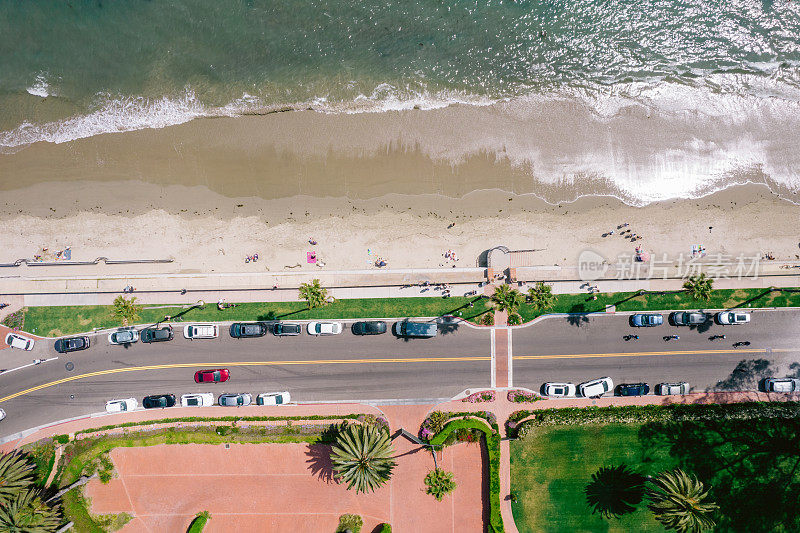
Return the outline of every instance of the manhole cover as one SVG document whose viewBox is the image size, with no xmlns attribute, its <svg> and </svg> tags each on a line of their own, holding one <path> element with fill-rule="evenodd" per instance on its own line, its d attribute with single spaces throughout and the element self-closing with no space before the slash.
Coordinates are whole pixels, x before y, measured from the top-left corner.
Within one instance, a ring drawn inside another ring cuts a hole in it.
<svg viewBox="0 0 800 533">
<path fill-rule="evenodd" d="M 67 362 L 65 365 L 65 369 L 68 371 L 72 371 L 74 368 L 74 363 L 70 362 Z"/>
</svg>

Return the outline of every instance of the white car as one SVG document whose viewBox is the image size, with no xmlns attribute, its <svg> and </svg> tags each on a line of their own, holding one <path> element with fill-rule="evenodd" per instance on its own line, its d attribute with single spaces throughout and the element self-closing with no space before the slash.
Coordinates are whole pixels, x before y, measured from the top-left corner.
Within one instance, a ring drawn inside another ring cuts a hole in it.
<svg viewBox="0 0 800 533">
<path fill-rule="evenodd" d="M 770 378 L 765 380 L 764 386 L 767 392 L 784 392 L 784 393 L 800 391 L 800 379 L 794 378 Z"/>
<path fill-rule="evenodd" d="M 586 397 L 598 397 L 608 392 L 613 390 L 613 381 L 609 376 L 600 378 L 582 383 L 578 386 L 581 396 Z"/>
<path fill-rule="evenodd" d="M 134 398 L 128 398 L 126 399 L 119 399 L 108 401 L 106 404 L 106 411 L 110 413 L 115 413 L 133 411 L 138 407 L 138 401 Z"/>
<path fill-rule="evenodd" d="M 109 344 L 122 345 L 130 344 L 138 342 L 139 338 L 139 332 L 133 329 L 122 329 L 111 333 L 108 337 Z"/>
<path fill-rule="evenodd" d="M 26 350 L 28 351 L 33 349 L 35 343 L 34 340 L 23 336 L 16 333 L 9 333 L 5 339 L 5 343 L 11 347 Z"/>
<path fill-rule="evenodd" d="M 0 420 L 3 420 L 6 416 L 6 414 L 4 410 L 2 409 L 0 409 Z"/>
<path fill-rule="evenodd" d="M 742 311 L 726 311 L 717 313 L 716 318 L 717 323 L 721 325 L 729 325 L 749 323 L 750 321 L 750 314 Z"/>
<path fill-rule="evenodd" d="M 257 405 L 282 405 L 286 404 L 290 402 L 290 396 L 289 392 L 274 392 L 272 393 L 262 393 L 257 396 Z"/>
<path fill-rule="evenodd" d="M 191 393 L 189 394 L 185 394 L 181 396 L 181 407 L 205 407 L 214 405 L 214 395 L 211 393 Z"/>
<path fill-rule="evenodd" d="M 184 327 L 184 337 L 188 339 L 208 339 L 217 338 L 219 335 L 219 326 L 212 324 L 191 324 Z"/>
<path fill-rule="evenodd" d="M 688 394 L 690 390 L 690 386 L 688 382 L 677 382 L 675 383 L 660 383 L 656 385 L 655 390 L 656 395 L 679 395 Z"/>
<path fill-rule="evenodd" d="M 562 397 L 568 397 L 575 396 L 576 390 L 576 386 L 571 383 L 565 383 L 549 382 L 544 384 L 543 389 L 543 394 L 546 396 L 555 398 Z"/>
<path fill-rule="evenodd" d="M 307 328 L 308 334 L 313 335 L 331 335 L 340 334 L 342 331 L 342 324 L 337 322 L 309 322 Z"/>
</svg>

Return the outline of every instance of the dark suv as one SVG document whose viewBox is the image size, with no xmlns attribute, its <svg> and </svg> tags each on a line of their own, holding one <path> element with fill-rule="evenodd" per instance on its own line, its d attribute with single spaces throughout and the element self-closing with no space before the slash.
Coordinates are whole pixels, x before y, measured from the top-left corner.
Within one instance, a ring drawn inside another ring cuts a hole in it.
<svg viewBox="0 0 800 533">
<path fill-rule="evenodd" d="M 351 329 L 353 334 L 358 335 L 376 335 L 386 333 L 387 329 L 387 324 L 383 321 L 361 321 L 353 323 Z"/>
<path fill-rule="evenodd" d="M 62 353 L 66 353 L 84 350 L 90 348 L 90 340 L 88 336 L 80 336 L 82 337 L 61 338 L 55 341 L 54 347 L 57 352 Z"/>
<path fill-rule="evenodd" d="M 278 336 L 296 336 L 302 334 L 302 326 L 299 324 L 287 323 L 280 322 L 273 324 L 272 329 L 273 335 Z"/>
<path fill-rule="evenodd" d="M 234 338 L 251 338 L 264 336 L 267 333 L 268 329 L 266 325 L 262 323 L 233 323 L 230 327 L 230 336 Z"/>
<path fill-rule="evenodd" d="M 617 391 L 619 396 L 638 396 L 647 395 L 650 390 L 648 383 L 637 383 L 633 384 L 620 384 Z"/>
<path fill-rule="evenodd" d="M 398 322 L 394 324 L 394 330 L 395 334 L 401 337 L 418 338 L 431 338 L 436 336 L 438 331 L 438 327 L 436 323 L 428 322 L 414 322 L 405 320 L 407 321 Z"/>
<path fill-rule="evenodd" d="M 141 342 L 146 343 L 170 341 L 173 339 L 173 331 L 171 327 L 165 326 L 166 327 L 158 328 L 152 327 L 144 329 L 140 331 L 140 338 Z"/>
</svg>

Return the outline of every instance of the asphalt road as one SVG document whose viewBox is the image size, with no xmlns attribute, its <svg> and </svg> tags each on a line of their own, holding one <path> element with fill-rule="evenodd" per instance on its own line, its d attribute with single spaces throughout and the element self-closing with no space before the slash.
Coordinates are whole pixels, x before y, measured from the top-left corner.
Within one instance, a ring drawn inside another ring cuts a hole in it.
<svg viewBox="0 0 800 533">
<path fill-rule="evenodd" d="M 92 345 L 88 350 L 66 354 L 55 353 L 52 340 L 38 342 L 31 358 L 59 357 L 60 359 L 0 375 L 0 399 L 64 379 L 94 374 L 28 392 L 0 403 L 8 416 L 0 425 L 0 437 L 54 421 L 102 411 L 108 399 L 135 396 L 140 402 L 144 395 L 162 393 L 212 392 L 217 396 L 223 393 L 289 391 L 293 400 L 372 400 L 416 398 L 448 398 L 471 386 L 490 386 L 490 332 L 461 325 L 440 325 L 439 335 L 431 339 L 400 339 L 391 334 L 360 337 L 351 333 L 347 322 L 343 333 L 335 336 L 316 337 L 305 334 L 295 337 L 278 337 L 268 334 L 263 338 L 231 339 L 225 326 L 220 328 L 220 338 L 208 340 L 186 340 L 177 326 L 174 341 L 149 344 L 139 342 L 126 347 L 108 344 L 107 335 L 92 335 Z M 231 369 L 231 378 L 227 383 L 198 385 L 192 380 L 195 370 L 222 366 Z"/>
<path fill-rule="evenodd" d="M 109 345 L 105 335 L 94 336 L 90 350 L 64 355 L 55 353 L 51 340 L 38 342 L 34 352 L 26 352 L 24 358 L 60 356 L 57 360 L 0 375 L 0 405 L 9 415 L 0 425 L 0 437 L 50 422 L 102 411 L 108 399 L 162 393 L 214 392 L 216 396 L 225 392 L 264 392 L 288 390 L 296 401 L 433 399 L 450 397 L 465 389 L 490 386 L 490 332 L 466 326 L 442 325 L 435 339 L 402 340 L 389 333 L 370 337 L 354 337 L 347 324 L 342 335 L 326 337 L 306 336 L 278 338 L 271 335 L 256 339 L 231 339 L 223 326 L 219 339 L 187 341 L 176 326 L 174 341 L 148 345 L 139 343 L 126 347 Z M 645 381 L 652 386 L 662 381 L 688 381 L 694 390 L 755 390 L 766 376 L 800 376 L 800 310 L 755 310 L 750 324 L 733 326 L 674 327 L 666 324 L 653 328 L 631 328 L 626 314 L 546 318 L 529 327 L 513 329 L 513 385 L 538 390 L 545 381 L 579 382 L 610 375 L 616 384 Z M 196 369 L 228 367 L 233 375 L 228 383 L 198 386 L 191 379 Z M 639 333 L 640 340 L 623 341 L 624 334 Z M 680 334 L 680 340 L 663 341 L 663 335 Z M 736 341 L 750 341 L 749 347 L 733 348 Z M 725 333 L 726 340 L 708 340 L 711 335 Z"/>
<path fill-rule="evenodd" d="M 688 381 L 694 391 L 719 390 L 756 390 L 763 379 L 772 376 L 797 376 L 800 372 L 800 311 L 792 310 L 753 310 L 750 324 L 723 326 L 712 323 L 699 327 L 678 327 L 667 324 L 667 313 L 664 313 L 664 325 L 650 328 L 632 328 L 626 315 L 607 315 L 552 317 L 513 332 L 513 385 L 539 390 L 544 381 L 579 382 L 610 375 L 615 384 L 645 382 L 652 386 L 661 382 Z M 732 345 L 739 341 L 750 341 L 750 346 L 737 348 Z M 641 339 L 625 341 L 623 335 L 638 334 Z M 663 336 L 678 334 L 681 339 L 665 341 Z M 714 334 L 726 334 L 726 339 L 708 340 Z"/>
</svg>

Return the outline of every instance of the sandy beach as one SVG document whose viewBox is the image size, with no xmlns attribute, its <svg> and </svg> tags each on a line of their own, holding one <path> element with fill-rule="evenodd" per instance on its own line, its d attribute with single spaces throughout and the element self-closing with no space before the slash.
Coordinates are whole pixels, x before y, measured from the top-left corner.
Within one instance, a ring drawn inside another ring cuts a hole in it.
<svg viewBox="0 0 800 533">
<path fill-rule="evenodd" d="M 797 194 L 753 173 L 740 184 L 695 200 L 668 200 L 635 208 L 613 197 L 604 180 L 567 179 L 549 182 L 533 179 L 539 170 L 514 160 L 504 142 L 515 138 L 511 131 L 502 138 L 479 137 L 489 127 L 479 121 L 503 120 L 503 109 L 457 106 L 448 110 L 416 111 L 347 115 L 295 112 L 233 118 L 201 119 L 177 126 L 97 136 L 61 144 L 38 143 L 0 157 L 0 215 L 3 225 L 2 263 L 32 257 L 42 246 L 55 251 L 71 245 L 74 260 L 150 258 L 174 258 L 177 270 L 211 270 L 215 271 L 313 269 L 306 261 L 306 252 L 315 251 L 327 270 L 374 268 L 375 259 L 383 258 L 391 268 L 452 266 L 475 266 L 479 253 L 496 245 L 536 250 L 537 263 L 573 265 L 582 249 L 592 248 L 610 259 L 641 245 L 653 254 L 689 254 L 692 244 L 702 244 L 709 254 L 774 254 L 777 259 L 795 259 L 800 252 L 796 230 L 798 215 Z M 592 123 L 577 111 L 577 124 L 560 125 L 549 146 L 551 159 L 568 141 L 567 130 Z M 634 244 L 618 235 L 602 236 L 624 222 L 642 238 Z M 630 138 L 626 145 L 631 153 L 648 150 Z M 447 250 L 456 251 L 458 262 L 449 261 L 441 255 Z M 245 256 L 259 254 L 259 262 L 244 264 Z M 656 135 L 657 127 L 643 130 L 645 135 Z"/>
</svg>

